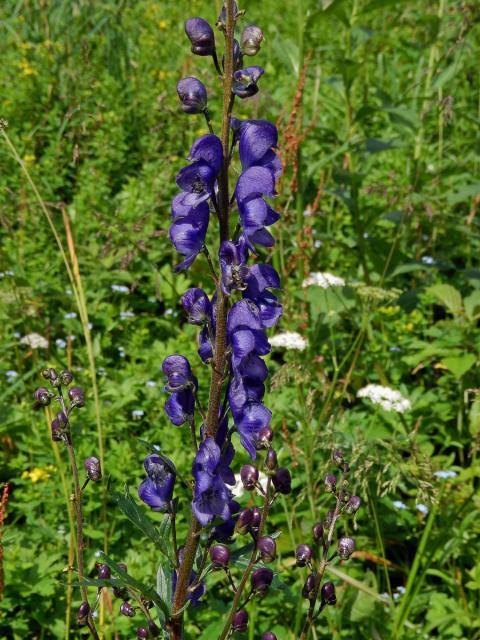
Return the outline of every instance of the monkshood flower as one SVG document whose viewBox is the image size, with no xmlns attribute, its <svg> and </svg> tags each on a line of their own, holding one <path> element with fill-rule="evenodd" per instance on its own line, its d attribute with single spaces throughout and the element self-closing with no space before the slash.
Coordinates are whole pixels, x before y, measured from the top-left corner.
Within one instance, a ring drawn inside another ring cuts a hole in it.
<svg viewBox="0 0 480 640">
<path fill-rule="evenodd" d="M 272 266 L 267 264 L 254 264 L 249 270 L 249 274 L 246 283 L 246 288 L 244 292 L 244 297 L 254 301 L 259 310 L 261 323 L 264 328 L 270 328 L 275 325 L 282 313 L 282 306 L 278 301 L 277 296 L 266 290 L 269 288 L 279 289 L 280 285 L 280 279 L 278 274 Z"/>
<path fill-rule="evenodd" d="M 139 498 L 149 506 L 154 511 L 165 511 L 168 507 L 172 499 L 176 476 L 176 472 L 175 467 L 169 459 L 159 454 L 151 454 L 144 459 L 144 467 L 148 477 L 140 485 L 138 491 Z"/>
<path fill-rule="evenodd" d="M 261 29 L 256 26 L 252 25 L 246 27 L 243 31 L 241 37 L 241 45 L 242 51 L 244 55 L 251 56 L 255 56 L 259 52 L 261 44 L 263 40 L 263 33 Z"/>
<path fill-rule="evenodd" d="M 221 141 L 218 137 L 212 134 L 206 134 L 195 141 L 192 146 L 188 158 L 192 163 L 180 170 L 176 179 L 177 185 L 185 192 L 179 204 L 190 206 L 191 205 L 196 206 L 210 197 L 214 190 L 214 185 L 221 168 L 223 160 L 223 154 Z M 173 205 L 174 219 L 176 218 L 176 212 L 175 207 Z"/>
<path fill-rule="evenodd" d="M 203 83 L 195 77 L 190 76 L 182 79 L 177 84 L 177 93 L 181 102 L 181 107 L 184 112 L 188 114 L 198 114 L 204 112 L 207 106 L 207 92 Z"/>
<path fill-rule="evenodd" d="M 403 397 L 400 392 L 384 386 L 374 384 L 370 384 L 362 388 L 357 393 L 357 397 L 370 399 L 372 403 L 381 406 L 386 411 L 391 411 L 399 413 L 403 413 L 411 408 L 411 404 L 409 400 Z"/>
<path fill-rule="evenodd" d="M 190 606 L 194 608 L 200 605 L 199 600 L 204 594 L 206 589 L 204 580 L 202 580 L 195 589 L 189 592 L 188 599 L 190 602 Z M 172 597 L 175 592 L 176 585 L 177 581 L 177 572 L 178 571 L 174 570 L 172 576 Z M 183 547 L 179 549 L 178 556 L 178 560 L 180 566 L 183 563 L 184 557 L 184 549 Z M 189 581 L 190 586 L 196 581 L 197 577 L 197 573 L 194 571 L 192 571 Z"/>
<path fill-rule="evenodd" d="M 226 7 L 224 2 L 221 11 L 217 19 L 216 25 L 221 31 L 225 30 L 226 26 Z M 233 16 L 235 21 L 240 15 L 238 8 L 237 2 L 235 0 L 233 3 Z"/>
<path fill-rule="evenodd" d="M 243 170 L 245 170 L 253 166 L 263 166 L 269 168 L 273 173 L 276 180 L 282 172 L 282 167 L 281 162 L 275 151 L 278 145 L 278 131 L 274 124 L 263 120 L 253 120 L 241 121 L 233 118 L 231 124 L 232 129 L 234 133 L 234 141 L 239 140 L 239 155 Z"/>
<path fill-rule="evenodd" d="M 193 374 L 189 362 L 185 357 L 178 355 L 167 356 L 162 365 L 162 370 L 167 377 L 167 384 L 164 389 L 172 394 L 165 403 L 165 411 L 171 422 L 176 426 L 182 426 L 185 422 L 189 422 L 193 419 L 195 404 L 195 394 L 198 387 L 198 382 L 196 378 Z"/>
<path fill-rule="evenodd" d="M 192 473 L 195 481 L 194 498 L 192 505 L 193 512 L 199 523 L 204 527 L 211 523 L 217 516 L 226 522 L 231 516 L 231 493 L 224 482 L 235 483 L 231 481 L 231 472 L 221 454 L 221 449 L 212 437 L 207 437 L 200 446 L 192 466 Z"/>
<path fill-rule="evenodd" d="M 264 73 L 264 69 L 256 65 L 235 71 L 232 89 L 233 93 L 240 98 L 243 99 L 250 97 L 258 93 L 258 88 L 257 83 L 259 79 Z"/>
<path fill-rule="evenodd" d="M 237 243 L 229 241 L 223 241 L 220 246 L 219 253 L 219 259 L 221 270 L 221 284 L 223 292 L 227 295 L 231 295 L 233 289 L 241 291 L 246 290 L 246 280 L 250 272 L 249 268 L 246 264 L 248 254 L 244 238 L 242 236 Z"/>
<path fill-rule="evenodd" d="M 209 208 L 207 202 L 202 202 L 196 207 L 188 207 L 188 213 L 180 217 L 175 217 L 169 231 L 169 237 L 176 250 L 186 258 L 174 268 L 177 273 L 187 268 L 193 263 L 197 256 L 203 249 L 209 222 Z M 179 195 L 183 198 L 183 193 Z"/>
<path fill-rule="evenodd" d="M 263 196 L 271 198 L 275 196 L 275 177 L 271 170 L 263 166 L 252 166 L 243 172 L 239 178 L 236 187 L 236 196 L 243 235 L 250 250 L 255 252 L 254 244 L 269 247 L 275 245 L 272 235 L 264 228 L 275 223 L 281 217 L 264 201 Z"/>
<path fill-rule="evenodd" d="M 213 30 L 209 23 L 205 20 L 199 17 L 192 17 L 187 20 L 185 24 L 185 31 L 192 45 L 191 49 L 194 54 L 201 56 L 213 55 L 215 51 L 215 38 Z"/>
<path fill-rule="evenodd" d="M 260 355 L 267 355 L 270 351 L 270 346 L 264 332 L 259 308 L 250 299 L 244 299 L 234 304 L 229 313 L 227 323 L 227 330 L 229 341 L 232 346 L 232 363 L 234 370 L 239 366 L 243 358 L 251 354 Z"/>
<path fill-rule="evenodd" d="M 209 319 L 211 315 L 211 304 L 209 298 L 203 290 L 199 288 L 191 288 L 181 296 L 181 303 L 187 315 L 188 321 L 191 324 L 203 326 Z"/>
</svg>

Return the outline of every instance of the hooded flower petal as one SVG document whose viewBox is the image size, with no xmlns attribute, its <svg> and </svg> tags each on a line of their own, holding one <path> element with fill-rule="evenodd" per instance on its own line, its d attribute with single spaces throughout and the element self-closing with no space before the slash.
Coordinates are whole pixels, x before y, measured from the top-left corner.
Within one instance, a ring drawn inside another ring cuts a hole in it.
<svg viewBox="0 0 480 640">
<path fill-rule="evenodd" d="M 221 141 L 216 135 L 210 134 L 206 134 L 195 140 L 191 148 L 189 156 L 189 160 L 197 162 L 199 161 L 203 161 L 210 166 L 216 175 L 220 172 L 223 160 L 223 151 Z"/>
<path fill-rule="evenodd" d="M 185 260 L 180 263 L 174 270 L 180 271 L 190 266 L 203 248 L 208 227 L 209 219 L 209 207 L 205 202 L 201 202 L 196 208 L 191 207 L 190 213 L 180 218 L 176 219 L 170 228 L 169 236 L 177 251 L 181 254 L 185 256 Z"/>
</svg>

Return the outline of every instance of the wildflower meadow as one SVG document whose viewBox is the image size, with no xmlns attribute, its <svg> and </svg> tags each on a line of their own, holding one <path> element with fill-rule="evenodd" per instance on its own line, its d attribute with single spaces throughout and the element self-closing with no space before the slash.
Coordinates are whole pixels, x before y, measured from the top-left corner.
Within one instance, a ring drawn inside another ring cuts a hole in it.
<svg viewBox="0 0 480 640">
<path fill-rule="evenodd" d="M 263 0 L 3 0 L 0 7 L 0 222 L 0 637 L 9 640 L 162 638 L 166 640 L 367 640 L 480 639 L 479 489 L 480 407 L 480 134 L 480 4 L 463 0 Z"/>
</svg>

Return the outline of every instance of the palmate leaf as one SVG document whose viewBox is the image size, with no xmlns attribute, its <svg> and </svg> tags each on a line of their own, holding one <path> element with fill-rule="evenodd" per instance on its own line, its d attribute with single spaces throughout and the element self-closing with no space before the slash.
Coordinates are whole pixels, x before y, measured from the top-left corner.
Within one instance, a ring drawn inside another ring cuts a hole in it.
<svg viewBox="0 0 480 640">
<path fill-rule="evenodd" d="M 158 529 L 144 511 L 133 499 L 130 493 L 127 485 L 125 485 L 124 494 L 117 492 L 112 492 L 112 497 L 120 509 L 134 525 L 152 540 L 163 554 L 169 558 L 171 557 L 170 539 L 171 519 L 169 514 L 166 513 Z"/>
</svg>

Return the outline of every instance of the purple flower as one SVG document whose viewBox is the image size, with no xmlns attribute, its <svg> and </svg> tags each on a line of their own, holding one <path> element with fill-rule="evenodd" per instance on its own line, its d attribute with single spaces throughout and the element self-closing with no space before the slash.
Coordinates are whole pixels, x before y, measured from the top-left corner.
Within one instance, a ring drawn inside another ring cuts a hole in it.
<svg viewBox="0 0 480 640">
<path fill-rule="evenodd" d="M 190 602 L 190 606 L 194 608 L 198 607 L 200 604 L 199 600 L 204 594 L 206 590 L 205 582 L 203 579 L 194 590 L 188 592 L 187 598 Z M 177 572 L 178 571 L 174 570 L 172 576 L 172 596 L 175 592 L 177 581 Z M 189 585 L 191 585 L 196 581 L 197 577 L 197 573 L 194 571 L 192 571 L 189 582 Z"/>
<path fill-rule="evenodd" d="M 184 216 L 175 218 L 169 230 L 169 237 L 177 252 L 185 256 L 185 259 L 175 267 L 175 271 L 179 272 L 187 268 L 193 263 L 197 256 L 203 249 L 209 222 L 209 208 L 207 202 L 201 202 L 197 207 L 190 206 L 188 214 Z"/>
<path fill-rule="evenodd" d="M 241 40 L 241 45 L 243 53 L 248 56 L 255 56 L 260 49 L 261 42 L 263 41 L 263 34 L 262 30 L 258 26 L 250 25 L 245 28 L 242 33 Z"/>
<path fill-rule="evenodd" d="M 182 104 L 181 108 L 185 113 L 192 114 L 202 113 L 206 109 L 207 103 L 207 94 L 205 86 L 201 81 L 194 77 L 190 76 L 180 80 L 177 84 L 177 92 Z"/>
<path fill-rule="evenodd" d="M 190 422 L 194 416 L 195 400 L 193 392 L 189 389 L 172 393 L 165 403 L 165 412 L 172 423 L 176 426 L 181 426 L 186 422 Z"/>
<path fill-rule="evenodd" d="M 175 465 L 167 458 L 158 454 L 151 454 L 144 459 L 144 467 L 148 477 L 143 481 L 139 487 L 138 492 L 140 499 L 148 505 L 154 511 L 165 511 L 172 499 L 173 492 L 176 476 Z"/>
<path fill-rule="evenodd" d="M 195 393 L 198 387 L 198 382 L 196 378 L 193 374 L 188 360 L 184 356 L 178 355 L 171 355 L 166 358 L 162 365 L 162 370 L 167 377 L 167 384 L 164 389 L 172 394 L 165 403 L 165 410 L 168 417 L 175 426 L 180 426 L 192 420 L 194 415 L 195 399 Z"/>
<path fill-rule="evenodd" d="M 208 199 L 213 194 L 215 181 L 220 171 L 223 160 L 223 154 L 221 141 L 218 137 L 212 134 L 206 134 L 195 141 L 192 146 L 189 157 L 192 163 L 180 170 L 176 180 L 177 184 L 185 193 L 183 197 L 180 201 L 182 205 L 189 205 L 198 206 L 199 203 Z"/>
<path fill-rule="evenodd" d="M 211 304 L 209 298 L 203 290 L 199 288 L 190 288 L 181 298 L 181 303 L 188 316 L 188 323 L 196 325 L 204 325 L 211 315 Z"/>
<path fill-rule="evenodd" d="M 265 227 L 273 224 L 279 219 L 279 215 L 264 201 L 263 196 L 275 197 L 275 178 L 273 173 L 269 168 L 262 166 L 252 166 L 245 170 L 238 179 L 236 189 L 236 196 L 243 235 L 249 248 L 255 252 L 254 243 L 269 247 L 274 245 L 274 239 Z"/>
<path fill-rule="evenodd" d="M 219 258 L 222 276 L 221 283 L 223 292 L 227 295 L 230 295 L 233 289 L 243 291 L 247 286 L 245 281 L 249 274 L 250 270 L 246 263 L 248 257 L 244 239 L 242 236 L 236 244 L 230 241 L 223 241 L 220 246 L 219 253 Z"/>
<path fill-rule="evenodd" d="M 226 461 L 222 460 L 221 449 L 212 437 L 207 437 L 201 444 L 192 466 L 192 471 L 195 481 L 194 499 L 192 503 L 192 510 L 199 523 L 204 527 L 211 523 L 216 516 L 225 521 L 229 519 L 231 515 L 230 503 L 231 494 L 224 482 L 230 480 L 226 465 Z"/>
<path fill-rule="evenodd" d="M 273 173 L 276 180 L 281 173 L 282 167 L 281 162 L 275 152 L 278 144 L 278 131 L 274 124 L 267 121 L 259 120 L 250 120 L 246 121 L 238 121 L 234 123 L 236 133 L 235 136 L 239 138 L 239 153 L 243 171 L 253 166 L 263 166 L 269 168 Z"/>
<path fill-rule="evenodd" d="M 242 99 L 255 95 L 258 91 L 257 83 L 259 79 L 264 72 L 263 68 L 256 66 L 251 66 L 235 71 L 233 85 L 232 89 L 233 93 Z"/>
<path fill-rule="evenodd" d="M 186 34 L 190 40 L 192 45 L 191 49 L 194 54 L 202 56 L 212 55 L 215 51 L 215 39 L 213 30 L 207 21 L 199 17 L 192 17 L 187 20 L 185 24 L 185 30 Z"/>
<path fill-rule="evenodd" d="M 259 309 L 261 322 L 264 328 L 269 328 L 275 325 L 282 313 L 282 306 L 275 295 L 265 289 L 270 288 L 280 288 L 280 280 L 278 274 L 271 265 L 263 264 L 256 264 L 251 266 L 246 288 L 244 292 L 244 297 L 253 300 Z"/>
</svg>

